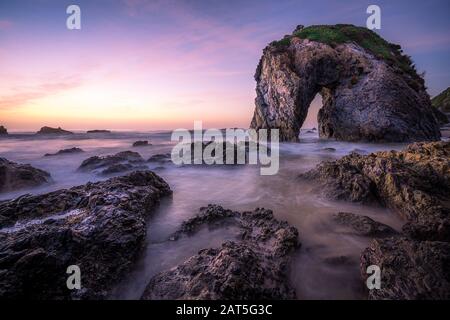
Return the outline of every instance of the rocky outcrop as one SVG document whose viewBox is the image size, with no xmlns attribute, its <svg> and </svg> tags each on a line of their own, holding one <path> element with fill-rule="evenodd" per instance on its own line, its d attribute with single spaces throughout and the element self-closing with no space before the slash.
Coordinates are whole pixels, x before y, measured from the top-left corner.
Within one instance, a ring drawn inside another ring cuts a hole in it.
<svg viewBox="0 0 450 320">
<path fill-rule="evenodd" d="M 148 144 L 150 143 L 146 140 L 142 140 L 134 142 L 132 146 L 135 147 L 149 146 L 152 144 Z"/>
<path fill-rule="evenodd" d="M 319 184 L 318 188 L 327 196 L 334 199 L 366 203 L 377 203 L 391 208 L 408 222 L 403 228 L 407 234 L 416 239 L 420 239 L 450 241 L 450 142 L 434 142 L 432 143 L 416 143 L 409 146 L 403 151 L 378 152 L 365 156 L 353 153 L 338 160 L 321 163 L 314 169 L 301 176 L 301 177 L 314 180 Z"/>
<path fill-rule="evenodd" d="M 111 287 L 119 281 L 138 255 L 146 236 L 146 219 L 162 197 L 172 193 L 167 183 L 151 171 L 138 171 L 125 176 L 113 178 L 106 181 L 88 184 L 37 196 L 27 195 L 11 201 L 0 202 L 0 298 L 17 299 L 98 299 L 107 297 Z M 79 266 L 81 273 L 81 290 L 68 290 L 66 286 L 68 275 L 65 270 L 71 265 Z"/>
<path fill-rule="evenodd" d="M 391 208 L 407 221 L 400 234 L 394 237 L 373 240 L 368 248 L 362 253 L 360 263 L 362 277 L 364 281 L 368 278 L 367 266 L 376 265 L 381 269 L 381 289 L 368 290 L 368 298 L 373 299 L 448 299 L 450 295 L 450 277 L 448 273 L 450 262 L 450 142 L 414 143 L 402 151 L 379 152 L 365 156 L 353 153 L 341 159 L 323 163 L 302 176 L 303 178 L 314 179 L 327 196 L 337 199 L 381 204 Z M 344 218 L 359 230 L 369 230 L 373 227 L 371 221 L 367 227 L 367 221 L 356 221 L 352 215 Z M 378 237 L 375 233 L 372 237 Z"/>
<path fill-rule="evenodd" d="M 51 182 L 51 177 L 49 173 L 43 170 L 35 168 L 28 164 L 19 164 L 8 160 L 4 158 L 0 158 L 0 193 L 29 188 L 41 186 L 42 185 Z"/>
<path fill-rule="evenodd" d="M 3 126 L 0 126 L 0 135 L 7 135 L 8 133 L 7 129 Z"/>
<path fill-rule="evenodd" d="M 199 215 L 184 223 L 181 229 L 176 234 L 175 238 L 183 234 L 192 234 L 203 225 L 223 223 L 234 223 L 242 229 L 242 239 L 238 242 L 230 241 L 223 243 L 221 248 L 204 249 L 178 266 L 155 276 L 151 279 L 141 299 L 222 299 L 245 300 L 274 299 L 295 299 L 295 291 L 287 284 L 287 271 L 290 255 L 298 244 L 298 231 L 286 223 L 275 220 L 270 210 L 258 209 L 252 212 L 234 212 L 215 205 L 210 205 L 206 208 L 202 208 Z"/>
<path fill-rule="evenodd" d="M 129 171 L 134 170 L 139 170 L 148 168 L 144 165 L 145 161 L 139 153 L 130 151 L 123 151 L 125 152 L 120 152 L 114 155 L 102 156 L 97 156 L 91 157 L 83 161 L 77 171 L 90 171 L 97 174 L 102 175 L 106 175 Z"/>
<path fill-rule="evenodd" d="M 298 29 L 291 35 L 278 42 L 274 42 L 265 48 L 255 74 L 257 96 L 255 101 L 256 107 L 250 127 L 257 129 L 280 129 L 280 141 L 297 141 L 300 129 L 307 115 L 308 109 L 316 94 L 320 93 L 323 100 L 323 107 L 318 111 L 319 137 L 353 141 L 359 140 L 376 141 L 431 141 L 440 139 L 439 126 L 433 113 L 431 103 L 422 78 L 417 73 L 410 59 L 402 54 L 399 46 L 390 44 L 368 29 L 349 25 L 337 25 L 335 26 L 314 26 Z"/>
<path fill-rule="evenodd" d="M 381 288 L 376 290 L 369 290 L 368 294 L 370 299 L 421 300 L 425 299 L 434 300 L 450 300 L 450 243 L 446 242 L 432 241 L 417 241 L 405 238 L 374 239 L 369 247 L 361 254 L 361 271 L 363 279 L 367 278 L 366 270 L 368 266 L 373 265 L 379 266 L 381 270 Z"/>
<path fill-rule="evenodd" d="M 348 227 L 353 231 L 351 232 L 361 236 L 379 238 L 387 237 L 399 234 L 391 227 L 365 216 L 344 212 L 340 212 L 333 215 L 334 221 L 341 225 Z"/>
<path fill-rule="evenodd" d="M 52 154 L 50 153 L 45 154 L 44 156 L 46 157 L 62 155 L 73 154 L 79 153 L 83 153 L 84 151 L 80 148 L 74 147 L 72 148 L 64 149 L 60 150 L 57 152 Z"/>
<path fill-rule="evenodd" d="M 43 134 L 62 135 L 69 135 L 73 134 L 73 132 L 65 130 L 60 127 L 56 128 L 52 128 L 50 127 L 44 126 L 36 133 L 39 134 Z"/>
<path fill-rule="evenodd" d="M 449 87 L 441 93 L 433 98 L 432 101 L 432 105 L 440 111 L 446 113 L 450 113 L 450 87 Z"/>
</svg>

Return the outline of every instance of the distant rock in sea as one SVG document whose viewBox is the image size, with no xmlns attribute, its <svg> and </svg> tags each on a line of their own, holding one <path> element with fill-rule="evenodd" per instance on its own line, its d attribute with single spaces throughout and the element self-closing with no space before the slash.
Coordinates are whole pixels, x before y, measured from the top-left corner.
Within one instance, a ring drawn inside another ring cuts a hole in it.
<svg viewBox="0 0 450 320">
<path fill-rule="evenodd" d="M 49 173 L 43 170 L 35 168 L 28 164 L 19 164 L 8 160 L 4 158 L 0 158 L 0 193 L 35 187 L 51 182 L 51 177 Z"/>
<path fill-rule="evenodd" d="M 7 129 L 3 126 L 0 126 L 0 135 L 7 135 L 8 133 Z"/>
<path fill-rule="evenodd" d="M 109 130 L 91 130 L 87 131 L 87 133 L 111 133 L 111 131 Z"/>
<path fill-rule="evenodd" d="M 142 140 L 134 142 L 132 146 L 135 147 L 147 146 L 151 146 L 151 144 L 146 140 Z"/>
<path fill-rule="evenodd" d="M 73 134 L 73 132 L 62 129 L 61 127 L 55 128 L 44 126 L 36 133 L 39 134 L 49 134 L 62 135 L 66 135 Z"/>
<path fill-rule="evenodd" d="M 68 154 L 81 153 L 85 151 L 80 148 L 74 147 L 75 148 L 65 149 L 60 150 L 57 152 L 52 154 L 48 153 L 43 156 L 47 157 L 52 156 L 64 155 Z"/>
</svg>

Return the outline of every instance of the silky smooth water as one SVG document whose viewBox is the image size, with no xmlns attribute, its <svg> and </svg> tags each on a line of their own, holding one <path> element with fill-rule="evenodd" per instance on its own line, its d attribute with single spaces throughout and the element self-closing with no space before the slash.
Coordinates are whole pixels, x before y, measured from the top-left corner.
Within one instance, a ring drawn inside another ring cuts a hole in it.
<svg viewBox="0 0 450 320">
<path fill-rule="evenodd" d="M 237 238 L 239 231 L 233 227 L 211 230 L 204 228 L 196 235 L 176 241 L 167 241 L 170 235 L 186 220 L 197 214 L 200 207 L 210 204 L 218 204 L 234 210 L 252 210 L 258 207 L 272 209 L 276 218 L 287 221 L 298 229 L 301 246 L 295 253 L 290 270 L 289 278 L 295 288 L 299 299 L 357 299 L 363 297 L 362 283 L 359 272 L 359 255 L 368 244 L 370 239 L 354 235 L 334 223 L 331 218 L 332 213 L 343 211 L 366 215 L 397 229 L 401 229 L 402 223 L 395 214 L 386 209 L 326 200 L 318 193 L 313 183 L 300 180 L 297 176 L 323 161 L 339 158 L 355 150 L 365 154 L 381 150 L 402 149 L 404 144 L 374 144 L 339 142 L 319 139 L 316 134 L 302 132 L 300 143 L 280 143 L 280 172 L 273 176 L 261 176 L 259 166 L 195 166 L 177 167 L 169 165 L 164 168 L 149 164 L 150 168 L 167 181 L 173 190 L 173 196 L 165 199 L 149 219 L 146 245 L 141 256 L 129 274 L 115 289 L 111 298 L 136 299 L 140 297 L 150 278 L 157 273 L 175 266 L 204 248 L 219 247 L 223 241 Z M 47 186 L 24 191 L 1 194 L 0 200 L 13 198 L 26 193 L 42 193 L 104 179 L 88 173 L 75 172 L 83 160 L 91 156 L 111 154 L 127 150 L 139 152 L 145 159 L 155 154 L 170 152 L 174 142 L 170 142 L 170 132 L 127 132 L 107 134 L 76 134 L 72 136 L 50 138 L 22 134 L 0 139 L 0 156 L 16 162 L 27 163 L 51 173 L 54 182 Z M 46 153 L 54 153 L 61 149 L 81 147 L 86 153 L 49 157 L 42 157 Z M 152 146 L 132 148 L 132 143 L 137 140 L 149 140 Z M 337 265 L 329 263 L 327 258 L 346 257 L 346 263 Z M 324 148 L 335 148 L 334 152 Z"/>
</svg>

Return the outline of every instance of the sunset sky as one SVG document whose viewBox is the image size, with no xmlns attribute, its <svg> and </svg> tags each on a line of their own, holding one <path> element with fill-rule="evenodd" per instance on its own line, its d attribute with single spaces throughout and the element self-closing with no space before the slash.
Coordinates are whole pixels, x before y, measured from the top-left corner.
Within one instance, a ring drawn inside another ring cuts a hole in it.
<svg viewBox="0 0 450 320">
<path fill-rule="evenodd" d="M 70 0 L 0 0 L 0 124 L 11 130 L 35 130 L 44 125 L 59 126 L 69 129 L 123 129 L 148 130 L 192 127 L 194 120 L 202 120 L 205 127 L 248 127 L 254 109 L 255 85 L 253 75 L 263 48 L 270 42 L 292 32 L 296 25 L 348 23 L 364 26 L 367 18 L 366 9 L 369 4 L 378 4 L 382 11 L 382 29 L 378 32 L 389 41 L 401 44 L 407 54 L 411 55 L 420 72 L 426 71 L 426 83 L 432 96 L 450 86 L 450 0 L 405 1 L 329 1 L 199 0 L 184 1 L 116 0 Z M 66 7 L 71 4 L 79 4 L 82 14 L 82 30 L 68 30 L 66 26 Z M 316 102 L 314 111 L 320 107 Z"/>
</svg>

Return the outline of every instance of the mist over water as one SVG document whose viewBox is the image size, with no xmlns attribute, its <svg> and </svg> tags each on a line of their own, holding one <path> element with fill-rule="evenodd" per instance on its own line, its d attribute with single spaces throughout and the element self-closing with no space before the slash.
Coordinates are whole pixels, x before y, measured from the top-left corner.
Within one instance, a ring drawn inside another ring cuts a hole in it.
<svg viewBox="0 0 450 320">
<path fill-rule="evenodd" d="M 278 219 L 285 220 L 298 229 L 301 246 L 294 255 L 289 275 L 299 299 L 343 299 L 362 298 L 362 283 L 359 273 L 359 255 L 371 239 L 354 235 L 334 223 L 331 218 L 332 213 L 343 211 L 366 215 L 399 230 L 403 224 L 395 215 L 386 209 L 332 201 L 323 198 L 310 182 L 306 183 L 298 179 L 298 175 L 312 168 L 322 161 L 339 158 L 355 150 L 366 154 L 381 150 L 402 149 L 405 144 L 374 144 L 339 142 L 319 139 L 316 133 L 302 130 L 300 143 L 280 143 L 280 170 L 276 176 L 261 176 L 259 166 L 193 166 L 177 167 L 169 164 L 163 166 L 147 163 L 149 167 L 168 182 L 174 195 L 163 200 L 159 208 L 149 219 L 146 245 L 141 256 L 129 274 L 115 289 L 112 298 L 135 299 L 139 298 L 151 277 L 157 273 L 175 266 L 204 248 L 219 247 L 223 241 L 237 239 L 239 232 L 234 226 L 211 230 L 206 227 L 194 236 L 174 241 L 166 241 L 180 226 L 183 221 L 196 215 L 200 207 L 215 204 L 238 211 L 251 210 L 260 207 L 271 209 Z M 51 138 L 33 135 L 14 135 L 0 139 L 0 156 L 19 163 L 27 163 L 51 173 L 54 183 L 48 186 L 0 195 L 0 200 L 10 199 L 26 193 L 42 193 L 109 178 L 76 171 L 83 160 L 96 155 L 106 155 L 128 150 L 139 152 L 145 160 L 154 154 L 169 153 L 175 142 L 170 141 L 171 132 L 126 132 L 106 134 L 76 134 L 71 136 Z M 44 154 L 72 147 L 83 148 L 84 153 L 45 157 Z M 132 143 L 138 140 L 150 140 L 151 146 L 132 148 Z M 326 261 L 345 256 L 345 263 L 335 265 Z"/>
</svg>

